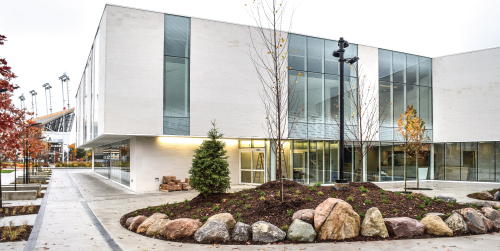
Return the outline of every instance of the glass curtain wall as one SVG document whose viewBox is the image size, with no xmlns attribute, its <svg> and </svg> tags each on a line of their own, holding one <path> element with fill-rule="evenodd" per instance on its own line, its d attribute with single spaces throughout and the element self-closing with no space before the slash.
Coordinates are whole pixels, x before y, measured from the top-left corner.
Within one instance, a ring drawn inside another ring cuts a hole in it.
<svg viewBox="0 0 500 251">
<path fill-rule="evenodd" d="M 189 110 L 189 69 L 190 47 L 190 18 L 171 15 L 166 14 L 164 18 L 165 29 L 164 34 L 164 72 L 163 127 L 163 133 L 167 135 L 190 135 L 189 123 L 190 119 Z"/>
<path fill-rule="evenodd" d="M 94 167 L 95 173 L 99 174 L 116 182 L 122 184 L 126 186 L 130 186 L 130 139 L 121 141 L 95 148 L 94 150 L 95 154 L 94 159 Z"/>
<path fill-rule="evenodd" d="M 289 53 L 288 64 L 291 68 L 288 72 L 289 76 L 290 87 L 289 91 L 294 94 L 295 99 L 290 101 L 289 110 L 289 121 L 296 121 L 289 124 L 290 137 L 295 138 L 324 139 L 322 138 L 334 139 L 338 139 L 338 124 L 337 122 L 339 110 L 338 104 L 339 88 L 339 64 L 338 59 L 332 56 L 332 52 L 338 48 L 337 41 L 323 39 L 293 34 L 289 35 L 289 45 L 288 49 Z M 356 93 L 357 85 L 357 80 L 355 67 L 351 67 L 347 64 L 344 71 L 345 77 L 345 84 L 346 90 L 352 90 Z M 357 56 L 357 45 L 351 43 L 346 50 L 345 57 L 349 58 Z M 345 112 L 346 116 L 352 113 L 351 108 L 346 100 L 345 105 Z"/>
</svg>

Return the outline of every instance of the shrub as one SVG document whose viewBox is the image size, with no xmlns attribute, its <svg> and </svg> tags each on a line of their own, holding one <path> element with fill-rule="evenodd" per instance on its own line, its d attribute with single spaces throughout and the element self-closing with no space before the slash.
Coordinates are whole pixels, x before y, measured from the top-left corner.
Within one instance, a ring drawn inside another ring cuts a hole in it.
<svg viewBox="0 0 500 251">
<path fill-rule="evenodd" d="M 324 194 L 323 192 L 319 191 L 317 194 L 321 196 L 325 195 Z"/>
<path fill-rule="evenodd" d="M 306 197 L 306 201 L 309 201 L 310 202 L 314 200 L 310 197 Z"/>
<path fill-rule="evenodd" d="M 160 209 L 162 208 L 158 207 L 156 209 L 157 212 L 160 212 L 162 210 Z"/>
<path fill-rule="evenodd" d="M 293 191 L 293 187 L 290 187 L 289 190 L 292 191 Z"/>
<path fill-rule="evenodd" d="M 237 205 L 239 206 L 243 204 L 244 202 L 240 200 L 241 201 L 238 201 Z"/>
<path fill-rule="evenodd" d="M 192 215 L 191 218 L 196 219 L 198 218 L 198 215 Z"/>
<path fill-rule="evenodd" d="M 287 213 L 290 217 L 291 216 L 293 215 L 293 211 L 289 209 L 288 211 L 287 209 Z"/>
<path fill-rule="evenodd" d="M 333 192 L 331 195 L 332 198 L 336 198 L 336 196 Z"/>
<path fill-rule="evenodd" d="M 238 222 L 242 222 L 243 224 L 244 220 L 242 219 L 238 219 Z"/>
<path fill-rule="evenodd" d="M 399 192 L 395 192 L 395 194 L 400 195 L 402 193 L 398 191 Z"/>
<path fill-rule="evenodd" d="M 319 187 L 321 187 L 321 183 L 317 182 L 319 183 L 315 183 L 314 186 Z"/>
<path fill-rule="evenodd" d="M 373 204 L 372 203 L 370 199 L 369 201 L 368 199 L 364 201 L 364 204 L 369 205 Z"/>
<path fill-rule="evenodd" d="M 169 210 L 165 211 L 165 213 L 163 214 L 168 215 L 171 213 L 168 211 Z"/>
<path fill-rule="evenodd" d="M 209 207 L 213 204 L 211 202 L 207 202 L 204 204 L 208 207 Z"/>
<path fill-rule="evenodd" d="M 350 196 L 345 200 L 348 202 L 352 202 L 353 201 L 353 197 L 351 196 Z"/>
<path fill-rule="evenodd" d="M 381 213 L 382 217 L 385 217 L 385 213 Z"/>
<path fill-rule="evenodd" d="M 190 177 L 190 185 L 205 197 L 212 193 L 223 193 L 230 189 L 229 165 L 227 161 L 228 156 L 226 156 L 227 150 L 225 150 L 226 143 L 220 140 L 223 136 L 216 127 L 215 120 L 212 123 L 213 128 L 207 133 L 209 139 L 204 141 L 195 152 L 194 158 L 192 160 L 192 165 L 189 171 Z"/>
<path fill-rule="evenodd" d="M 199 213 L 203 210 L 200 208 L 198 208 L 197 211 Z"/>
<path fill-rule="evenodd" d="M 245 205 L 244 209 L 248 210 L 249 209 L 252 207 L 248 204 L 246 205 Z"/>
<path fill-rule="evenodd" d="M 472 206 L 474 207 L 478 207 L 478 204 L 477 203 L 473 203 Z M 454 203 L 451 203 L 450 201 L 450 205 L 452 208 Z"/>
<path fill-rule="evenodd" d="M 234 203 L 234 200 L 229 200 L 228 204 L 230 204 L 230 205 Z"/>
<path fill-rule="evenodd" d="M 295 191 L 296 194 L 300 194 L 301 192 L 298 190 Z"/>
<path fill-rule="evenodd" d="M 407 194 L 407 199 L 411 200 L 412 199 L 412 195 L 411 194 Z"/>
<path fill-rule="evenodd" d="M 242 196 L 244 198 L 248 196 L 248 194 L 244 193 L 240 196 Z"/>
<path fill-rule="evenodd" d="M 387 200 L 387 198 L 384 194 L 381 198 L 383 199 L 381 200 Z"/>
<path fill-rule="evenodd" d="M 312 186 L 308 186 L 309 190 L 311 191 L 315 191 L 316 189 L 316 187 Z"/>
<path fill-rule="evenodd" d="M 419 214 L 418 216 L 417 214 L 416 219 L 420 221 L 421 219 L 422 221 L 422 218 Z"/>
<path fill-rule="evenodd" d="M 139 215 L 135 212 L 133 213 L 132 214 L 133 217 L 135 217 Z"/>
<path fill-rule="evenodd" d="M 247 198 L 245 199 L 252 200 L 252 197 L 251 196 L 247 196 Z"/>
<path fill-rule="evenodd" d="M 266 199 L 264 198 L 266 197 L 262 196 L 258 199 L 262 201 Z"/>
<path fill-rule="evenodd" d="M 287 225 L 285 225 L 281 227 L 281 231 L 282 230 L 286 232 L 288 230 L 289 226 Z"/>
<path fill-rule="evenodd" d="M 209 219 L 209 217 L 208 216 L 204 216 L 202 219 L 202 221 L 205 221 Z"/>
<path fill-rule="evenodd" d="M 382 194 L 386 194 L 386 191 L 382 189 L 379 189 L 379 192 Z"/>
<path fill-rule="evenodd" d="M 368 193 L 369 193 L 369 190 L 365 188 L 362 186 L 359 187 L 359 188 L 361 192 Z"/>
<path fill-rule="evenodd" d="M 173 207 L 176 208 L 178 207 L 178 203 L 176 202 L 174 202 Z"/>
<path fill-rule="evenodd" d="M 457 202 L 455 201 L 450 201 L 451 204 L 457 204 Z M 476 205 L 477 205 L 477 204 L 476 203 Z"/>
<path fill-rule="evenodd" d="M 430 199 L 426 197 L 423 197 L 424 202 L 426 205 L 430 205 L 431 203 Z"/>
<path fill-rule="evenodd" d="M 447 213 L 445 217 L 447 218 L 452 215 L 451 213 Z"/>
<path fill-rule="evenodd" d="M 353 207 L 356 211 L 358 208 L 355 204 Z"/>
<path fill-rule="evenodd" d="M 495 211 L 496 210 L 499 210 L 500 208 L 500 207 L 496 206 L 494 206 Z"/>
<path fill-rule="evenodd" d="M 426 211 L 422 211 L 422 216 L 423 216 L 429 212 Z"/>
<path fill-rule="evenodd" d="M 425 205 L 424 204 L 420 204 L 417 206 L 421 209 L 424 209 L 425 207 Z"/>
<path fill-rule="evenodd" d="M 261 191 L 259 194 L 262 196 L 265 196 L 265 192 Z"/>
<path fill-rule="evenodd" d="M 364 213 L 360 212 L 358 215 L 362 218 L 366 217 L 365 216 Z"/>
<path fill-rule="evenodd" d="M 449 207 L 454 207 L 454 205 L 452 204 L 448 204 Z"/>
<path fill-rule="evenodd" d="M 218 211 L 220 208 L 217 204 L 213 209 L 213 211 Z"/>
<path fill-rule="evenodd" d="M 148 206 L 147 209 L 148 211 L 152 211 L 153 210 L 151 206 Z"/>
<path fill-rule="evenodd" d="M 241 218 L 241 213 L 239 212 L 237 212 L 236 215 L 237 218 Z"/>
<path fill-rule="evenodd" d="M 382 203 L 387 204 L 388 204 L 388 201 L 386 200 L 382 200 Z"/>
<path fill-rule="evenodd" d="M 440 199 L 436 199 L 435 202 L 441 202 L 443 200 Z"/>
<path fill-rule="evenodd" d="M 185 208 L 186 210 L 190 210 L 191 208 L 188 204 Z"/>
<path fill-rule="evenodd" d="M 394 209 L 390 212 L 395 213 L 399 212 L 398 211 L 397 209 Z"/>
<path fill-rule="evenodd" d="M 231 212 L 231 208 L 230 207 L 227 211 L 228 213 Z"/>
</svg>

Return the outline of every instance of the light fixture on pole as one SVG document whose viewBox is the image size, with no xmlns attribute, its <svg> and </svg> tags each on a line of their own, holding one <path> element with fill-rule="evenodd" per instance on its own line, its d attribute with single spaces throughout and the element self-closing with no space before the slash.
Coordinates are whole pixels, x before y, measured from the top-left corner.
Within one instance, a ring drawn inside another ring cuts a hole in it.
<svg viewBox="0 0 500 251">
<path fill-rule="evenodd" d="M 62 132 L 66 132 L 65 112 L 64 101 L 64 82 L 68 83 L 69 79 L 65 71 L 62 76 L 59 77 L 59 80 L 61 80 L 62 88 L 63 106 L 63 115 L 62 117 L 63 121 Z M 62 154 L 62 162 L 64 162 L 64 139 L 61 146 Z M 69 107 L 69 89 L 68 91 L 68 109 Z"/>
<path fill-rule="evenodd" d="M 49 83 L 46 83 L 41 86 L 45 88 L 45 92 L 46 104 L 47 114 L 49 114 L 48 110 L 49 108 L 49 106 L 47 106 L 47 89 L 49 92 L 49 97 L 48 95 L 49 99 L 50 109 L 50 114 L 52 114 L 52 110 L 51 97 L 51 91 L 50 91 L 52 87 Z"/>
<path fill-rule="evenodd" d="M 36 98 L 37 92 L 34 90 L 32 90 L 29 92 L 32 96 L 32 109 L 35 113 L 35 117 L 38 117 L 37 113 L 37 109 Z"/>
<path fill-rule="evenodd" d="M 25 99 L 24 94 L 21 94 L 21 96 L 19 96 L 21 107 L 22 110 L 24 107 L 24 101 Z"/>
<path fill-rule="evenodd" d="M 333 56 L 339 58 L 340 68 L 340 85 L 339 102 L 340 112 L 339 110 L 340 120 L 340 126 L 339 152 L 340 157 L 339 166 L 339 178 L 335 183 L 347 183 L 348 181 L 344 179 L 344 61 L 352 65 L 357 62 L 360 58 L 356 57 L 345 59 L 344 56 L 345 50 L 349 45 L 348 41 L 344 40 L 342 36 L 338 42 L 339 48 L 340 49 L 333 52 Z"/>
</svg>

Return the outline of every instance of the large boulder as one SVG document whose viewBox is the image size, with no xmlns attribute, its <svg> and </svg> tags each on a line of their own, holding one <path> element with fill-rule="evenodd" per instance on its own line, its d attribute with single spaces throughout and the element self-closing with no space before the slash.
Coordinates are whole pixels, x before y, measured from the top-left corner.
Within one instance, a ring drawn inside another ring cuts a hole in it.
<svg viewBox="0 0 500 251">
<path fill-rule="evenodd" d="M 137 233 L 139 233 L 146 232 L 151 225 L 155 222 L 161 219 L 166 219 L 167 217 L 167 215 L 160 213 L 155 213 L 146 219 L 137 229 Z"/>
<path fill-rule="evenodd" d="M 234 241 L 246 242 L 252 238 L 252 227 L 249 225 L 238 221 L 234 227 L 231 238 Z"/>
<path fill-rule="evenodd" d="M 288 240 L 304 242 L 313 242 L 316 236 L 317 235 L 315 230 L 312 225 L 306 222 L 299 219 L 295 219 L 292 223 L 288 230 L 287 237 Z"/>
<path fill-rule="evenodd" d="M 389 237 L 389 235 L 382 216 L 380 211 L 375 207 L 371 207 L 373 208 L 368 209 L 366 213 L 365 217 L 361 225 L 361 234 L 364 236 L 379 236 L 383 238 L 385 238 Z"/>
<path fill-rule="evenodd" d="M 452 212 L 454 213 L 446 219 L 445 222 L 451 230 L 455 233 L 466 233 L 468 230 L 467 224 L 462 216 L 456 212 Z"/>
<path fill-rule="evenodd" d="M 255 242 L 262 242 L 267 243 L 278 242 L 284 240 L 287 234 L 276 226 L 267 222 L 261 221 L 259 221 L 252 224 L 252 240 Z"/>
<path fill-rule="evenodd" d="M 486 218 L 492 221 L 494 227 L 496 228 L 500 228 L 500 212 L 497 210 L 487 207 L 482 207 L 481 210 Z"/>
<path fill-rule="evenodd" d="M 425 225 L 417 220 L 411 218 L 405 217 L 397 217 L 393 218 L 385 218 L 384 221 L 386 225 L 388 232 L 392 235 L 399 237 L 411 237 L 420 235 L 424 234 Z"/>
<path fill-rule="evenodd" d="M 470 208 L 464 208 L 462 209 L 453 211 L 459 213 L 464 219 L 467 225 L 468 230 L 474 233 L 479 234 L 484 234 L 488 232 L 488 228 L 486 220 L 487 218 L 479 212 L 474 209 Z"/>
<path fill-rule="evenodd" d="M 325 240 L 329 239 L 334 240 L 340 240 L 355 237 L 359 234 L 360 228 L 360 216 L 352 209 L 351 205 L 342 200 L 333 198 L 329 198 L 323 202 L 315 209 L 314 222 L 314 227 L 318 235 L 318 240 Z"/>
<path fill-rule="evenodd" d="M 425 226 L 425 233 L 430 234 L 442 236 L 444 235 L 453 236 L 453 232 L 443 220 L 439 216 L 435 215 L 426 215 L 421 221 Z"/>
<path fill-rule="evenodd" d="M 235 226 L 236 222 L 232 215 L 229 213 L 220 213 L 212 216 L 207 220 L 207 222 L 212 220 L 217 219 L 223 220 L 226 224 L 228 229 L 232 229 Z"/>
<path fill-rule="evenodd" d="M 445 202 L 450 202 L 455 201 L 456 203 L 456 198 L 447 196 L 443 196 L 439 195 L 438 197 L 437 195 L 437 198 Z"/>
<path fill-rule="evenodd" d="M 431 213 L 427 213 L 423 215 L 424 219 L 426 216 L 433 215 L 435 215 L 439 217 L 443 220 L 447 217 L 446 216 L 444 213 L 434 212 L 429 212 Z"/>
<path fill-rule="evenodd" d="M 168 219 L 160 219 L 156 221 L 147 229 L 146 234 L 148 236 L 163 236 L 163 233 L 165 225 L 171 220 Z"/>
<path fill-rule="evenodd" d="M 181 238 L 189 237 L 193 236 L 196 231 L 202 226 L 202 224 L 199 220 L 195 220 L 186 218 L 179 218 L 181 219 L 172 220 L 167 223 L 164 227 L 163 234 L 164 237 L 170 240 L 173 240 Z"/>
<path fill-rule="evenodd" d="M 125 224 L 127 228 L 131 225 L 135 217 L 131 217 L 127 218 L 127 219 Z"/>
<path fill-rule="evenodd" d="M 500 201 L 500 191 L 496 191 L 493 197 L 493 200 L 498 201 Z"/>
<path fill-rule="evenodd" d="M 313 224 L 314 218 L 315 210 L 311 209 L 303 209 L 298 211 L 293 214 L 292 219 L 293 221 L 297 219 L 306 222 L 310 224 Z"/>
<path fill-rule="evenodd" d="M 206 222 L 203 226 L 198 229 L 194 235 L 195 240 L 202 243 L 217 242 L 222 241 L 226 241 L 230 240 L 230 236 L 229 231 L 227 225 L 225 221 L 220 219 L 215 219 Z"/>
<path fill-rule="evenodd" d="M 131 224 L 130 225 L 128 229 L 131 231 L 136 231 L 139 226 L 148 218 L 146 217 L 141 215 L 136 217 L 135 217 Z"/>
<path fill-rule="evenodd" d="M 493 196 L 487 191 L 481 191 L 483 192 L 479 192 L 477 196 L 478 199 L 485 200 L 493 200 Z"/>
</svg>

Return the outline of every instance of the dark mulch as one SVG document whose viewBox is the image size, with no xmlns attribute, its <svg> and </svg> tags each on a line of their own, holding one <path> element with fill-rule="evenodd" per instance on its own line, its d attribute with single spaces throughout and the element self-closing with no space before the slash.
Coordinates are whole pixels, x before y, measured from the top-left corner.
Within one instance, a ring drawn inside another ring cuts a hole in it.
<svg viewBox="0 0 500 251">
<path fill-rule="evenodd" d="M 9 237 L 5 238 L 3 238 L 3 231 L 9 227 L 0 227 L 0 242 L 9 242 L 22 241 L 26 241 L 28 240 L 30 235 L 33 228 L 33 226 L 26 226 L 26 230 L 18 234 L 17 238 L 11 241 Z M 13 229 L 17 228 L 19 227 L 13 227 Z"/>
<path fill-rule="evenodd" d="M 363 215 L 370 207 L 377 207 L 382 213 L 385 218 L 398 217 L 407 217 L 419 219 L 426 212 L 440 212 L 448 214 L 455 210 L 467 207 L 466 205 L 448 203 L 430 198 L 430 204 L 426 205 L 422 196 L 407 197 L 411 194 L 397 193 L 382 190 L 373 183 L 349 183 L 349 190 L 338 190 L 331 186 L 323 186 L 319 187 L 302 185 L 292 181 L 284 181 L 284 202 L 280 201 L 279 190 L 279 182 L 269 182 L 256 188 L 234 193 L 218 194 L 213 194 L 207 197 L 200 195 L 189 201 L 153 206 L 137 210 L 122 216 L 120 222 L 124 228 L 127 218 L 137 215 L 149 216 L 157 212 L 168 214 L 170 219 L 187 218 L 199 219 L 203 222 L 209 217 L 215 214 L 228 212 L 232 214 L 235 219 L 250 225 L 261 220 L 271 223 L 279 227 L 291 225 L 292 221 L 292 213 L 302 209 L 314 209 L 326 199 L 334 196 L 349 203 L 357 213 Z M 366 237 L 360 236 L 344 241 L 365 241 L 384 240 L 379 237 Z M 437 236 L 427 234 L 413 238 L 436 238 Z M 195 243 L 193 237 L 176 241 Z M 361 192 L 361 186 L 369 190 L 368 192 Z M 230 241 L 223 244 L 242 244 Z M 382 195 L 386 197 L 387 203 L 383 203 Z M 329 242 L 329 241 L 316 241 L 314 242 Z M 292 243 L 287 240 L 283 243 Z M 249 244 L 262 244 L 251 242 Z M 264 200 L 259 199 L 264 196 Z M 162 239 L 164 237 L 154 237 Z M 397 239 L 392 237 L 389 239 Z"/>
<path fill-rule="evenodd" d="M 473 194 L 468 194 L 467 197 L 475 199 L 481 200 L 483 199 L 478 198 L 478 193 L 471 193 Z M 485 190 L 488 192 L 489 192 L 493 197 L 495 193 L 500 190 L 500 187 L 499 189 Z M 491 201 L 493 200 L 488 200 Z"/>
<path fill-rule="evenodd" d="M 30 206 L 22 207 L 23 206 L 13 207 L 5 207 L 5 206 L 0 209 L 0 217 L 13 216 L 23 215 L 34 214 L 38 214 L 40 207 L 39 205 L 34 205 L 32 211 L 29 210 Z M 15 208 L 15 214 L 13 214 L 14 210 Z M 8 211 L 8 213 L 5 212 Z"/>
<path fill-rule="evenodd" d="M 43 198 L 45 194 L 46 193 L 37 193 L 37 198 Z"/>
</svg>

